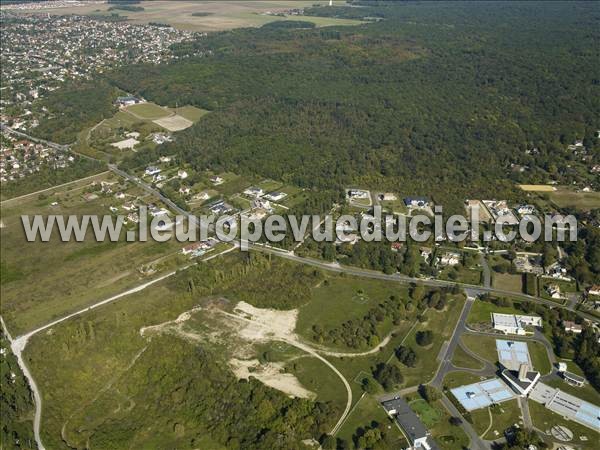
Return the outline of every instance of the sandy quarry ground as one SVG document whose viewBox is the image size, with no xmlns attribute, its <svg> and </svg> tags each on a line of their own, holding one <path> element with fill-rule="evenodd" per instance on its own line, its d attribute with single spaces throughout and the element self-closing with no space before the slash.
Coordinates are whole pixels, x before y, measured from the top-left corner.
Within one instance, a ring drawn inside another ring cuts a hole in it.
<svg viewBox="0 0 600 450">
<path fill-rule="evenodd" d="M 229 358 L 228 363 L 234 374 L 240 379 L 248 379 L 251 375 L 266 385 L 279 390 L 290 396 L 315 399 L 317 394 L 305 388 L 293 374 L 285 373 L 283 364 L 273 362 L 262 364 L 256 359 L 255 344 L 285 339 L 296 340 L 297 338 L 294 332 L 298 315 L 298 310 L 284 311 L 256 308 L 246 302 L 239 302 L 234 309 L 234 313 L 228 313 L 217 308 L 208 308 L 196 307 L 179 315 L 176 319 L 156 325 L 140 328 L 140 335 L 147 338 L 166 333 L 173 334 L 194 344 L 214 344 L 226 346 Z M 196 314 L 202 314 L 201 327 L 191 323 Z"/>
<path fill-rule="evenodd" d="M 273 363 L 261 364 L 257 359 L 243 360 L 233 358 L 229 360 L 229 364 L 236 376 L 240 379 L 247 379 L 251 376 L 256 378 L 264 384 L 294 397 L 312 399 L 316 399 L 316 393 L 306 389 L 293 374 L 283 372 L 285 367 L 280 363 Z"/>
<path fill-rule="evenodd" d="M 245 340 L 258 341 L 273 340 L 273 338 L 298 340 L 298 336 L 294 333 L 298 316 L 298 309 L 284 311 L 264 308 L 257 308 L 245 302 L 241 301 L 234 307 L 234 312 L 244 318 L 253 321 L 254 323 L 244 322 L 240 333 Z"/>
</svg>

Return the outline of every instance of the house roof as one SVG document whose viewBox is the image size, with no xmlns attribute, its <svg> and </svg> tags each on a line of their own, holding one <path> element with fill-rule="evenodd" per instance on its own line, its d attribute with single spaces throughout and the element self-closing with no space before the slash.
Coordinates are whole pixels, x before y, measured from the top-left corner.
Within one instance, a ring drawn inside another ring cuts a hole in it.
<svg viewBox="0 0 600 450">
<path fill-rule="evenodd" d="M 423 424 L 404 399 L 399 397 L 382 403 L 383 407 L 388 411 L 396 410 L 396 420 L 400 426 L 404 431 L 412 444 L 415 440 L 430 436 L 429 433 Z M 427 439 L 431 449 L 439 450 L 439 447 L 435 444 L 431 438 Z"/>
</svg>

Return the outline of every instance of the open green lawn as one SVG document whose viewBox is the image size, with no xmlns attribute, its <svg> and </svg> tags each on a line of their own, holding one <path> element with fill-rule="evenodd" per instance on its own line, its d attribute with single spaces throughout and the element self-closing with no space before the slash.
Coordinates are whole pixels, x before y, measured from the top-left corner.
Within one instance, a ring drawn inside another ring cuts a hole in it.
<svg viewBox="0 0 600 450">
<path fill-rule="evenodd" d="M 423 323 L 419 323 L 412 331 L 406 340 L 404 344 L 413 348 L 418 356 L 417 366 L 413 368 L 403 368 L 402 372 L 404 375 L 406 387 L 420 384 L 429 380 L 434 377 L 440 362 L 437 358 L 444 341 L 449 339 L 453 332 L 464 304 L 464 297 L 461 295 L 450 301 L 445 311 L 440 311 L 429 309 L 426 313 L 427 321 Z M 422 330 L 432 330 L 434 340 L 430 347 L 423 348 L 418 345 L 415 340 L 416 333 Z"/>
<path fill-rule="evenodd" d="M 55 196 L 48 192 L 42 200 L 36 195 L 2 208 L 2 220 L 5 226 L 0 230 L 0 240 L 2 269 L 14 275 L 1 282 L 2 313 L 9 329 L 15 336 L 87 305 L 149 280 L 178 263 L 175 258 L 157 266 L 158 272 L 152 275 L 144 275 L 137 270 L 142 266 L 177 252 L 181 245 L 175 241 L 160 243 L 150 240 L 146 242 L 96 242 L 90 232 L 84 242 L 61 242 L 56 231 L 49 242 L 25 242 L 20 214 L 58 214 L 63 215 L 78 214 L 109 214 L 108 206 L 119 204 L 113 196 L 100 196 L 94 200 L 86 201 L 82 198 L 83 190 L 75 184 L 70 191 L 60 190 Z M 104 177 L 113 181 L 120 181 L 111 174 Z M 124 192 L 136 194 L 136 188 L 131 187 Z M 58 202 L 58 206 L 49 206 L 54 201 Z"/>
<path fill-rule="evenodd" d="M 559 425 L 565 426 L 573 432 L 575 438 L 569 444 L 575 444 L 580 448 L 586 450 L 596 450 L 598 442 L 600 442 L 600 433 L 594 431 L 576 422 L 567 419 L 555 413 L 548 409 L 543 405 L 534 401 L 528 401 L 530 413 L 534 426 L 544 432 L 548 432 L 552 426 Z M 580 440 L 581 436 L 587 438 L 586 440 Z"/>
<path fill-rule="evenodd" d="M 408 298 L 407 286 L 395 283 L 352 277 L 341 277 L 337 276 L 328 278 L 317 287 L 312 290 L 312 298 L 310 302 L 301 307 L 296 329 L 299 334 L 309 341 L 312 341 L 312 326 L 317 325 L 325 329 L 341 326 L 345 322 L 352 319 L 360 319 L 372 308 L 393 294 L 402 298 Z M 383 336 L 391 331 L 391 322 L 386 319 L 380 331 Z M 350 351 L 345 345 L 341 344 L 341 348 Z"/>
<path fill-rule="evenodd" d="M 153 120 L 162 118 L 171 115 L 171 113 L 169 110 L 151 102 L 136 104 L 127 107 L 125 110 L 135 116 L 139 116 L 142 120 Z"/>
<path fill-rule="evenodd" d="M 492 313 L 518 314 L 522 314 L 522 311 L 512 307 L 503 307 L 497 306 L 489 302 L 479 301 L 475 301 L 467 319 L 467 324 L 486 322 L 491 324 Z"/>
<path fill-rule="evenodd" d="M 479 369 L 483 368 L 483 364 L 468 354 L 458 345 L 455 349 L 452 360 L 453 364 L 458 367 L 475 369 Z"/>
<path fill-rule="evenodd" d="M 490 429 L 483 437 L 484 439 L 491 440 L 499 438 L 503 436 L 505 430 L 515 424 L 517 424 L 522 427 L 521 411 L 519 407 L 516 398 L 512 400 L 506 401 L 501 403 L 496 406 L 490 408 L 492 415 L 492 425 Z"/>
<path fill-rule="evenodd" d="M 523 292 L 522 279 L 522 275 L 518 274 L 505 274 L 493 272 L 492 277 L 492 286 L 495 288 L 521 293 Z"/>
<path fill-rule="evenodd" d="M 441 412 L 437 409 L 431 406 L 428 402 L 423 399 L 419 398 L 419 399 L 412 400 L 409 404 L 411 408 L 419 417 L 423 423 L 427 428 L 431 428 L 440 421 L 442 416 Z"/>
<path fill-rule="evenodd" d="M 465 335 L 461 338 L 467 347 L 472 351 L 492 363 L 496 363 L 498 359 L 495 342 L 496 338 L 489 336 L 472 335 Z M 526 341 L 531 359 L 535 370 L 539 371 L 543 375 L 551 371 L 551 366 L 546 349 L 542 344 L 535 341 Z M 505 337 L 499 336 L 498 339 L 508 339 L 518 341 L 520 340 L 510 337 Z"/>
<path fill-rule="evenodd" d="M 209 111 L 202 109 L 189 105 L 181 107 L 171 110 L 175 112 L 179 115 L 193 122 L 196 122 L 205 115 L 209 113 Z"/>
<path fill-rule="evenodd" d="M 345 440 L 351 442 L 354 435 L 359 427 L 364 427 L 371 424 L 373 421 L 389 425 L 388 431 L 392 434 L 392 441 L 395 445 L 394 448 L 405 448 L 407 444 L 405 439 L 402 433 L 395 424 L 394 420 L 390 418 L 376 398 L 367 394 L 360 401 L 356 403 L 356 407 L 352 409 L 349 415 L 340 430 L 336 436 Z"/>
<path fill-rule="evenodd" d="M 472 384 L 481 381 L 486 378 L 473 374 L 469 372 L 461 371 L 452 371 L 445 375 L 443 382 L 443 387 L 450 389 L 464 385 Z"/>
<path fill-rule="evenodd" d="M 587 211 L 596 208 L 600 208 L 600 192 L 577 192 L 570 188 L 564 188 L 562 187 L 557 190 L 548 193 L 550 200 L 560 207 L 573 207 L 580 210 Z"/>
<path fill-rule="evenodd" d="M 331 373 L 331 370 L 323 362 L 316 358 L 308 356 L 303 356 L 299 358 L 293 359 L 286 364 L 287 371 L 295 375 L 303 386 L 317 394 L 317 399 L 324 402 L 330 401 L 336 404 L 342 411 L 345 406 L 347 394 L 344 386 L 340 378 Z M 322 376 L 325 374 L 329 376 Z"/>
</svg>

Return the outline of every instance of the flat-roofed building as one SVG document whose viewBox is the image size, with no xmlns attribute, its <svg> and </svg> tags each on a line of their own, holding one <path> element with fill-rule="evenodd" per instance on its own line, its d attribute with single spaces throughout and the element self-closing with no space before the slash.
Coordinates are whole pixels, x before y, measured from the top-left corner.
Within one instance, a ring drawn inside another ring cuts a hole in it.
<svg viewBox="0 0 600 450">
<path fill-rule="evenodd" d="M 412 449 L 440 450 L 431 437 L 429 432 L 405 400 L 399 397 L 395 398 L 381 403 L 390 416 L 394 417 L 406 436 Z"/>
<path fill-rule="evenodd" d="M 497 339 L 496 342 L 496 347 L 498 356 L 498 360 L 503 367 L 510 370 L 518 371 L 524 363 L 530 368 L 533 367 L 526 342 L 518 341 L 512 341 Z"/>
<path fill-rule="evenodd" d="M 550 410 L 568 419 L 590 428 L 596 431 L 600 430 L 600 407 L 559 390 L 539 382 L 530 393 L 529 398 L 532 400 L 545 405 Z"/>
<path fill-rule="evenodd" d="M 498 378 L 493 378 L 484 381 L 451 389 L 453 395 L 467 411 L 470 411 L 486 407 L 493 404 L 497 404 L 515 398 L 515 394 Z"/>
<path fill-rule="evenodd" d="M 505 334 L 513 334 L 522 335 L 526 334 L 525 326 L 529 326 L 542 327 L 542 319 L 538 316 L 531 316 L 507 314 L 496 313 L 492 313 L 492 322 L 495 329 L 501 331 Z"/>
<path fill-rule="evenodd" d="M 566 371 L 562 372 L 561 373 L 561 374 L 566 382 L 574 386 L 581 387 L 585 384 L 585 378 L 570 372 Z"/>
</svg>

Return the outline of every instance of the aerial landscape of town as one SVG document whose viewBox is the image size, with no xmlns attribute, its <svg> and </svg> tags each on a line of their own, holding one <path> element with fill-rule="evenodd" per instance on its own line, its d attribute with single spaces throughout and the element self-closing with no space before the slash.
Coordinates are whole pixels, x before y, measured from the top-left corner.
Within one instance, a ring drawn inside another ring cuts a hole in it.
<svg viewBox="0 0 600 450">
<path fill-rule="evenodd" d="M 291 449 L 598 450 L 600 446 L 600 3 L 587 1 L 195 0 L 1 0 L 0 147 L 0 449 Z"/>
</svg>

